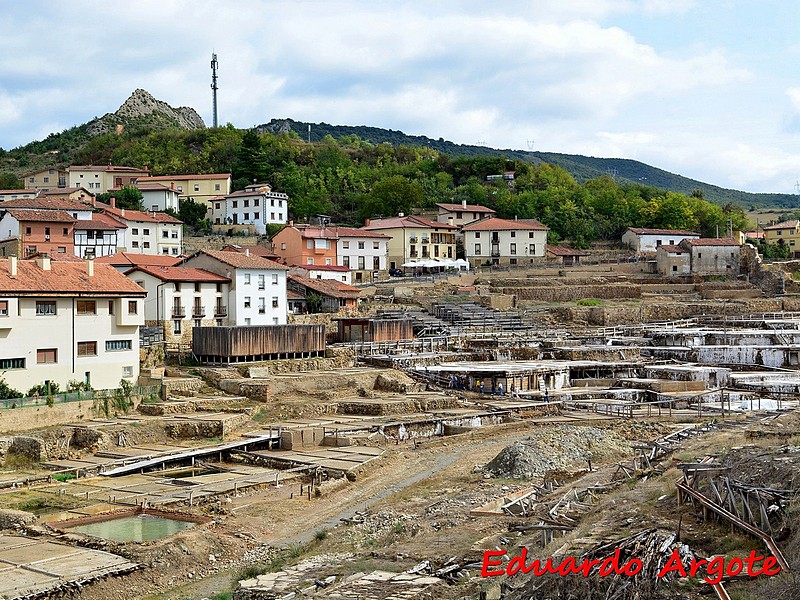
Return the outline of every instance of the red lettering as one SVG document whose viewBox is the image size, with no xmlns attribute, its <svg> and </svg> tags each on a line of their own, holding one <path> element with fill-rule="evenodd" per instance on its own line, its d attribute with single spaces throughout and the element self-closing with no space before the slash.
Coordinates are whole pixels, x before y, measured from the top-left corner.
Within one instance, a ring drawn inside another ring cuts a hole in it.
<svg viewBox="0 0 800 600">
<path fill-rule="evenodd" d="M 620 550 L 619 548 L 615 551 L 614 555 L 604 560 L 601 565 L 599 571 L 599 575 L 602 577 L 606 577 L 612 573 L 612 572 L 618 575 L 622 573 L 619 567 L 619 562 Z"/>
<path fill-rule="evenodd" d="M 704 559 L 699 559 L 693 558 L 690 565 L 689 577 L 695 577 L 702 566 L 708 564 L 708 561 Z"/>
<path fill-rule="evenodd" d="M 657 578 L 662 578 L 669 573 L 677 571 L 683 577 L 687 576 L 685 569 L 680 556 L 679 550 L 675 548 L 663 567 L 657 575 Z"/>
<path fill-rule="evenodd" d="M 739 575 L 743 569 L 744 564 L 742 559 L 735 557 L 731 559 L 731 560 L 726 569 L 726 573 L 729 577 L 733 577 Z M 738 565 L 737 566 L 734 571 L 734 565 Z"/>
<path fill-rule="evenodd" d="M 637 558 L 631 558 L 622 568 L 623 572 L 628 576 L 634 576 L 640 572 L 643 568 L 643 564 L 641 560 Z"/>
<path fill-rule="evenodd" d="M 504 574 L 505 570 L 502 569 L 498 570 L 489 571 L 488 567 L 501 566 L 503 561 L 499 559 L 495 561 L 491 560 L 495 557 L 500 557 L 506 554 L 506 550 L 498 550 L 496 551 L 485 551 L 483 557 L 481 572 L 481 577 L 490 577 Z"/>
<path fill-rule="evenodd" d="M 715 556 L 708 564 L 707 571 L 707 575 L 704 579 L 705 582 L 712 585 L 716 585 L 722 581 L 725 565 L 725 556 Z"/>
<path fill-rule="evenodd" d="M 543 575 L 547 573 L 554 574 L 558 573 L 558 567 L 555 567 L 552 562 L 552 558 L 548 558 L 545 563 L 545 565 L 543 569 L 539 560 L 534 562 L 533 569 L 534 575 L 538 577 Z"/>
<path fill-rule="evenodd" d="M 523 547 L 521 550 L 521 554 L 512 558 L 506 568 L 506 572 L 508 576 L 514 575 L 519 572 L 525 572 L 525 561 L 527 554 L 527 548 Z"/>
<path fill-rule="evenodd" d="M 592 560 L 584 560 L 582 569 L 582 573 L 584 577 L 588 577 L 591 571 L 595 566 L 599 565 L 602 561 L 598 559 Z"/>
<path fill-rule="evenodd" d="M 751 550 L 750 554 L 745 560 L 747 568 L 747 573 L 750 577 L 754 577 L 759 575 L 763 573 L 763 569 L 756 569 L 754 563 L 764 560 L 765 557 L 757 554 L 755 550 Z"/>
<path fill-rule="evenodd" d="M 772 576 L 776 575 L 781 572 L 781 568 L 778 564 L 777 560 L 774 556 L 769 556 L 764 559 L 764 563 L 763 574 L 767 576 Z"/>
</svg>

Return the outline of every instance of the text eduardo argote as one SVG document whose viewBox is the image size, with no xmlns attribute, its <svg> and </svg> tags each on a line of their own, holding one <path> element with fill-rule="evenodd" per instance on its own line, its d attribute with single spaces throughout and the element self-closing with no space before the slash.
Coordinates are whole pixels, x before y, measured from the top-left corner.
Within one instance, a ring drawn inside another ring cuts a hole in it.
<svg viewBox="0 0 800 600">
<path fill-rule="evenodd" d="M 549 574 L 561 576 L 575 575 L 608 577 L 613 575 L 634 577 L 642 571 L 644 565 L 640 559 L 632 557 L 622 561 L 620 548 L 614 554 L 604 559 L 577 559 L 573 557 L 567 557 L 557 561 L 551 557 L 544 560 L 534 559 L 529 562 L 527 556 L 527 549 L 523 547 L 518 555 L 511 557 L 504 567 L 504 558 L 508 553 L 504 550 L 484 551 L 481 572 L 481 577 L 490 577 L 503 575 L 532 574 L 537 577 Z M 743 558 L 735 557 L 728 559 L 722 555 L 708 559 L 692 558 L 687 564 L 683 561 L 677 548 L 671 553 L 657 574 L 657 578 L 661 579 L 668 576 L 687 577 L 702 576 L 705 582 L 712 585 L 720 583 L 724 577 L 745 576 L 772 576 L 778 574 L 781 569 L 775 557 L 758 555 L 755 550 L 751 550 L 750 555 Z"/>
</svg>

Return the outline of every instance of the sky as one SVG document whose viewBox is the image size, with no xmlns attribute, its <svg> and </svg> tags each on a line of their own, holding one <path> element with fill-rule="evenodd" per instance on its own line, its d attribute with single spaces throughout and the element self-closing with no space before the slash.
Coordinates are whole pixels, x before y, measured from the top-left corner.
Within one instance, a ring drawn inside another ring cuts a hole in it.
<svg viewBox="0 0 800 600">
<path fill-rule="evenodd" d="M 215 51 L 219 64 L 218 121 L 246 129 L 279 118 L 343 125 L 368 125 L 465 144 L 633 159 L 707 183 L 752 192 L 798 193 L 800 171 L 800 35 L 800 2 L 783 0 L 502 0 L 495 2 L 472 0 L 323 0 L 317 1 L 209 0 L 0 0 L 0 148 L 11 149 L 116 110 L 134 90 L 141 87 L 172 106 L 193 106 L 209 126 L 212 122 L 210 58 Z"/>
</svg>

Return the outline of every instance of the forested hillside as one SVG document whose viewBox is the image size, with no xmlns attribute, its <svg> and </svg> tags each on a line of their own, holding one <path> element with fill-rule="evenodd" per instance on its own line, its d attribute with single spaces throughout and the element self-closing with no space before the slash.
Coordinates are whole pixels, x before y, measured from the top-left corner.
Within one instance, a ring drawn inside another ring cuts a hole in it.
<svg viewBox="0 0 800 600">
<path fill-rule="evenodd" d="M 742 209 L 731 204 L 724 207 L 704 201 L 701 190 L 689 195 L 665 191 L 644 182 L 616 181 L 606 174 L 579 182 L 561 166 L 545 163 L 534 164 L 511 156 L 448 156 L 428 147 L 368 143 L 353 134 L 337 140 L 330 136 L 309 144 L 293 132 L 274 134 L 239 130 L 230 126 L 216 129 L 176 130 L 97 135 L 72 154 L 74 164 L 112 164 L 150 167 L 155 174 L 231 172 L 235 190 L 255 181 L 271 183 L 277 191 L 287 192 L 294 217 L 300 221 L 316 214 L 332 215 L 337 222 L 358 225 L 366 218 L 433 207 L 438 202 L 462 202 L 485 205 L 495 209 L 501 217 L 537 218 L 551 228 L 551 241 L 567 240 L 580 247 L 596 239 L 617 239 L 627 226 L 693 229 L 709 235 L 727 231 L 730 219 L 734 229 L 747 227 Z M 506 171 L 515 171 L 513 187 L 500 180 L 488 184 L 486 177 Z"/>
</svg>

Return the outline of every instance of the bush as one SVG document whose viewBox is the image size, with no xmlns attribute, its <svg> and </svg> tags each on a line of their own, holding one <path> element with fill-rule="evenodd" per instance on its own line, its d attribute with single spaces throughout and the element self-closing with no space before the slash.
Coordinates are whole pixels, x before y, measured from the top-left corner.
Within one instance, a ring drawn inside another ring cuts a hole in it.
<svg viewBox="0 0 800 600">
<path fill-rule="evenodd" d="M 26 395 L 29 397 L 43 397 L 52 395 L 60 393 L 60 387 L 58 383 L 54 382 L 50 382 L 48 387 L 44 384 L 35 385 L 28 390 Z"/>
<path fill-rule="evenodd" d="M 0 399 L 14 399 L 23 397 L 22 393 L 17 390 L 12 388 L 0 377 Z"/>
</svg>

